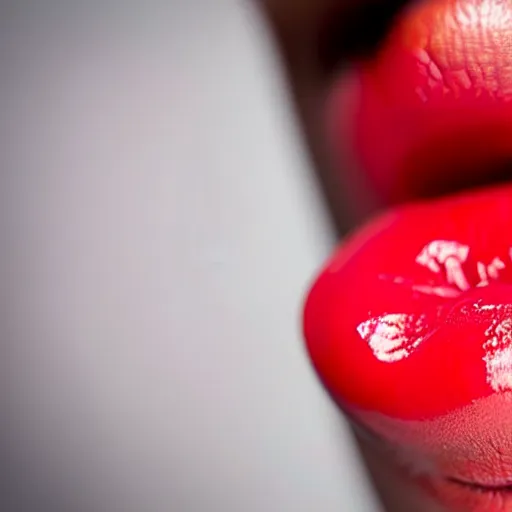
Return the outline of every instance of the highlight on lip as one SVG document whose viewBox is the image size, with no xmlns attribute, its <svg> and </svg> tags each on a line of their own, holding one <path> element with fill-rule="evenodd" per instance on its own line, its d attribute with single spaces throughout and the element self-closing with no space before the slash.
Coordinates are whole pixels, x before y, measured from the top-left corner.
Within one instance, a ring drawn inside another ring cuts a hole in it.
<svg viewBox="0 0 512 512">
<path fill-rule="evenodd" d="M 481 299 L 465 305 L 461 309 L 462 314 L 470 316 L 487 325 L 483 347 L 485 354 L 483 358 L 487 368 L 487 379 L 494 391 L 508 390 L 512 388 L 512 304 L 482 304 Z M 414 314 L 392 313 L 371 318 L 359 324 L 356 329 L 362 339 L 368 343 L 377 359 L 386 362 L 395 362 L 410 356 L 430 334 L 432 329 L 426 314 Z M 444 273 L 447 285 L 417 284 L 396 276 L 392 282 L 401 285 L 410 286 L 412 290 L 421 294 L 436 295 L 444 299 L 454 299 L 472 288 L 463 266 L 467 262 L 470 251 L 469 245 L 447 240 L 434 240 L 426 245 L 415 259 L 416 263 L 426 267 L 435 274 Z M 489 264 L 476 260 L 476 271 L 479 277 L 475 288 L 487 286 L 499 280 L 501 271 L 507 270 L 512 264 L 512 248 L 509 248 L 506 263 L 496 255 Z"/>
</svg>

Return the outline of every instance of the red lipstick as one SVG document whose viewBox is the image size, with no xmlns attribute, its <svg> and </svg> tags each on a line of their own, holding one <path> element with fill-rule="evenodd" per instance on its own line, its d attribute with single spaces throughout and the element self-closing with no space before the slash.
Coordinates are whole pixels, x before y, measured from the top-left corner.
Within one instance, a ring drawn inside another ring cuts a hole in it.
<svg viewBox="0 0 512 512">
<path fill-rule="evenodd" d="M 393 458 L 406 474 L 435 497 L 449 511 L 478 512 L 504 512 L 512 509 L 512 252 L 512 183 L 472 188 L 476 184 L 496 182 L 499 170 L 512 159 L 512 4 L 508 0 L 429 0 L 406 10 L 375 57 L 358 65 L 332 94 L 329 116 L 337 153 L 354 155 L 376 189 L 387 202 L 416 201 L 390 210 L 349 236 L 320 273 L 307 299 L 304 314 L 304 331 L 310 357 L 325 387 L 358 428 Z M 471 190 L 444 195 L 463 187 Z"/>
<path fill-rule="evenodd" d="M 508 230 L 507 219 L 512 218 L 512 186 L 462 195 L 454 198 L 422 203 L 397 209 L 372 223 L 347 239 L 323 271 L 310 292 L 304 315 L 305 334 L 312 359 L 324 382 L 340 403 L 404 420 L 428 420 L 450 412 L 498 392 L 512 390 L 512 237 L 503 236 Z"/>
</svg>

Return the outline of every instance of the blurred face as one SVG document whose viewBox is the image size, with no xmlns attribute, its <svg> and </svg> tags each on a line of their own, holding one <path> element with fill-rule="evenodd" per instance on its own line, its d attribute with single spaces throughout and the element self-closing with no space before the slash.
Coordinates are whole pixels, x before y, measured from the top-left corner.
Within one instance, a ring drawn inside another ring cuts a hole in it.
<svg viewBox="0 0 512 512">
<path fill-rule="evenodd" d="M 373 0 L 326 0 L 320 1 L 264 0 L 264 7 L 281 47 L 304 132 L 328 201 L 341 232 L 352 231 L 322 270 L 309 295 L 304 312 L 304 331 L 311 360 L 328 392 L 351 419 L 368 447 L 383 455 L 384 465 L 401 476 L 397 479 L 425 492 L 413 506 L 418 510 L 442 510 L 468 512 L 512 512 L 512 185 L 512 56 L 512 4 L 507 0 L 423 0 L 416 2 Z"/>
</svg>

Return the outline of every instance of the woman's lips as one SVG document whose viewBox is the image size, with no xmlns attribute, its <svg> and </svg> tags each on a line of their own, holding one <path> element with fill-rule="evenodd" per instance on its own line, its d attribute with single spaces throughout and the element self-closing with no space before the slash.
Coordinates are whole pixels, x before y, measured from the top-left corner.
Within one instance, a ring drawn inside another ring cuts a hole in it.
<svg viewBox="0 0 512 512">
<path fill-rule="evenodd" d="M 344 156 L 353 151 L 360 167 L 385 199 L 393 202 L 420 196 L 429 196 L 488 180 L 489 173 L 500 173 L 492 179 L 501 178 L 504 171 L 512 175 L 509 165 L 512 160 L 512 61 L 510 54 L 512 43 L 512 3 L 507 0 L 427 0 L 413 6 L 398 20 L 377 55 L 369 60 L 355 65 L 352 72 L 345 75 L 333 92 L 328 103 L 329 126 L 336 153 Z"/>
<path fill-rule="evenodd" d="M 324 384 L 338 404 L 357 422 L 384 440 L 401 461 L 407 460 L 428 487 L 455 510 L 486 512 L 508 510 L 491 503 L 485 490 L 494 495 L 500 490 L 507 495 L 506 505 L 512 508 L 512 494 L 507 491 L 512 481 L 512 279 L 512 185 L 401 207 L 377 219 L 346 240 L 321 273 L 307 299 L 304 315 L 304 330 L 310 356 Z"/>
<path fill-rule="evenodd" d="M 378 218 L 347 239 L 322 272 L 309 294 L 304 313 L 304 330 L 311 359 L 328 391 L 355 422 L 383 442 L 451 510 L 486 512 L 512 510 L 512 244 L 512 184 L 492 187 L 401 207 Z M 512 3 L 508 0 L 428 0 L 413 6 L 399 19 L 376 57 L 358 65 L 334 87 L 329 103 L 329 137 L 340 155 L 351 154 L 385 200 L 395 202 L 429 196 L 495 179 L 496 166 L 512 161 Z"/>
</svg>

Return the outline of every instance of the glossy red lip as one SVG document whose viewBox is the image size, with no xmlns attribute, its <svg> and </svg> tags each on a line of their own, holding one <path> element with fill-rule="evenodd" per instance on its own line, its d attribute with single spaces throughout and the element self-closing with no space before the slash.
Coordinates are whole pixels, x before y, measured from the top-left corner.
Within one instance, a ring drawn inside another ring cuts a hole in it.
<svg viewBox="0 0 512 512">
<path fill-rule="evenodd" d="M 405 420 L 423 420 L 437 417 L 497 392 L 512 390 L 512 236 L 507 238 L 508 219 L 512 217 L 512 186 L 402 208 L 384 216 L 348 239 L 324 270 L 311 291 L 305 310 L 305 334 L 312 359 L 326 385 L 343 406 L 379 412 L 388 416 Z"/>
<path fill-rule="evenodd" d="M 376 219 L 347 239 L 322 271 L 307 300 L 304 316 L 304 331 L 312 361 L 327 389 L 336 401 L 355 420 L 426 477 L 426 483 L 449 509 L 479 512 L 512 510 L 512 430 L 512 198 L 512 184 L 485 188 L 400 207 Z M 340 154 L 350 150 L 387 202 L 416 199 L 495 179 L 493 171 L 499 163 L 512 161 L 512 5 L 509 0 L 429 0 L 413 7 L 399 20 L 376 58 L 359 65 L 333 94 L 329 112 L 331 135 Z"/>
</svg>

